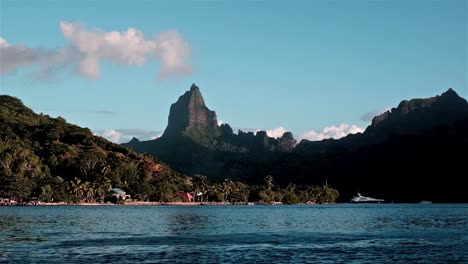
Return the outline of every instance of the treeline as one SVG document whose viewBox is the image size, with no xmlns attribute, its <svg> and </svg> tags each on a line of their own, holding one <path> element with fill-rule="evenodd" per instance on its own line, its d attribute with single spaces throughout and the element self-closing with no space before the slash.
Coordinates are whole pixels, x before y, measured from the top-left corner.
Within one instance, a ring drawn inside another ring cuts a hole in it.
<svg viewBox="0 0 468 264">
<path fill-rule="evenodd" d="M 226 179 L 221 183 L 211 183 L 206 176 L 197 175 L 193 179 L 193 189 L 195 194 L 199 194 L 199 201 L 218 202 L 229 202 L 233 203 L 240 202 L 258 202 L 267 203 L 280 202 L 288 204 L 307 203 L 333 203 L 339 198 L 339 192 L 328 185 L 318 186 L 298 186 L 294 184 L 290 184 L 285 188 L 275 184 L 273 178 L 269 175 L 265 177 L 263 185 L 250 185 L 240 182 L 234 182 L 230 179 Z"/>
<path fill-rule="evenodd" d="M 275 185 L 271 177 L 266 177 L 263 185 L 250 185 L 225 179 L 223 183 L 212 183 L 204 176 L 189 177 L 174 170 L 151 155 L 138 154 L 129 149 L 96 136 L 88 129 L 69 124 L 62 118 L 53 118 L 46 115 L 36 114 L 16 98 L 8 96 L 0 96 L 0 198 L 13 198 L 19 201 L 27 201 L 34 198 L 46 202 L 66 202 L 70 203 L 87 202 L 103 202 L 113 187 L 121 188 L 134 199 L 142 201 L 155 201 L 168 202 L 181 201 L 180 191 L 200 194 L 199 198 L 204 201 L 255 202 L 281 202 L 290 203 L 309 202 L 327 203 L 334 202 L 338 196 L 338 192 L 328 186 L 310 187 L 290 185 L 285 188 Z"/>
</svg>

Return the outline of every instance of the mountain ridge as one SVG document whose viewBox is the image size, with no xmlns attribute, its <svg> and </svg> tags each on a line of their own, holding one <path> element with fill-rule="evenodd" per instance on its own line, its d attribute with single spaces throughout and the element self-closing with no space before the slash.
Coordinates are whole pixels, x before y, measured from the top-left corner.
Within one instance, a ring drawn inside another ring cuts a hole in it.
<svg viewBox="0 0 468 264">
<path fill-rule="evenodd" d="M 446 92 L 433 97 L 422 99 L 403 100 L 398 106 L 373 118 L 371 125 L 366 129 L 365 134 L 369 134 L 382 133 L 386 130 L 386 134 L 391 133 L 408 133 L 433 127 L 439 124 L 450 123 L 464 119 L 468 114 L 468 104 L 466 100 L 462 98 L 450 87 Z"/>
<path fill-rule="evenodd" d="M 415 201 L 426 194 L 426 200 L 431 193 L 420 190 L 413 190 L 419 186 L 434 191 L 437 186 L 449 187 L 438 182 L 435 172 L 442 173 L 446 166 L 452 175 L 448 178 L 457 183 L 462 179 L 453 174 L 455 168 L 460 169 L 458 163 L 454 165 L 452 161 L 459 161 L 460 157 L 451 152 L 467 150 L 468 134 L 465 130 L 468 123 L 468 103 L 451 88 L 440 95 L 423 99 L 404 100 L 391 110 L 376 117 L 363 133 L 352 134 L 340 139 L 327 139 L 320 141 L 303 140 L 298 144 L 289 131 L 279 138 L 270 138 L 264 130 L 256 133 L 239 131 L 236 136 L 228 124 L 217 126 L 216 133 L 203 133 L 203 129 L 207 127 L 205 121 L 208 114 L 203 112 L 202 133 L 188 133 L 171 137 L 162 137 L 154 140 L 123 144 L 141 152 L 147 152 L 157 156 L 175 168 L 190 175 L 199 174 L 207 175 L 212 180 L 219 181 L 225 178 L 258 184 L 265 175 L 272 175 L 281 185 L 293 182 L 297 184 L 324 184 L 327 180 L 334 186 L 339 186 L 345 197 L 349 197 L 360 190 L 378 196 L 381 191 L 383 198 L 390 198 L 396 201 Z M 456 188 L 451 193 L 444 188 L 440 195 L 432 194 L 435 200 L 448 202 L 463 200 L 462 191 Z M 373 173 L 380 169 L 376 165 L 383 167 L 388 166 L 386 162 L 395 163 L 390 169 L 396 176 L 386 173 L 379 177 L 373 177 Z M 423 166 L 421 159 L 427 159 L 434 167 L 431 171 Z M 390 190 L 375 180 L 380 179 L 396 190 Z M 421 175 L 415 174 L 419 170 L 430 176 L 425 182 Z M 404 182 L 406 176 L 407 186 L 397 184 Z M 192 126 L 198 132 L 200 126 Z M 398 182 L 390 181 L 393 176 Z M 451 154 L 442 155 L 445 150 Z M 397 189 L 401 189 L 402 193 L 398 194 Z M 348 172 L 349 178 L 343 177 Z M 398 145 L 402 150 L 394 148 Z M 449 148 L 444 150 L 444 144 Z M 197 86 L 197 93 L 201 93 Z M 440 164 L 435 163 L 438 158 Z"/>
</svg>

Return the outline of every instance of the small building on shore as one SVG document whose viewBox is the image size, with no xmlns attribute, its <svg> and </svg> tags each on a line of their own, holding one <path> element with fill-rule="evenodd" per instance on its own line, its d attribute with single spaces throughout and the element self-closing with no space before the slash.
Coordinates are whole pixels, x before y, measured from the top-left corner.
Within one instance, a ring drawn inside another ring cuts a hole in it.
<svg viewBox="0 0 468 264">
<path fill-rule="evenodd" d="M 194 201 L 193 194 L 192 196 L 189 192 L 185 192 L 181 191 L 179 193 L 179 197 L 181 197 L 184 201 L 188 202 L 192 202 Z"/>
<path fill-rule="evenodd" d="M 116 199 L 124 200 L 131 199 L 130 195 L 127 195 L 126 192 L 119 188 L 113 188 L 111 189 L 112 195 L 112 196 L 118 198 Z"/>
</svg>

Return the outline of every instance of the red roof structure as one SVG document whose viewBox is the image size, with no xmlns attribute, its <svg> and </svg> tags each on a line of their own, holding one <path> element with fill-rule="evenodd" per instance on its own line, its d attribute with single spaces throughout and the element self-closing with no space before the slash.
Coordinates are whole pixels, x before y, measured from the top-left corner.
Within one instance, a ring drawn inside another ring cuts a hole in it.
<svg viewBox="0 0 468 264">
<path fill-rule="evenodd" d="M 179 191 L 179 196 L 186 199 L 187 202 L 193 202 L 193 198 L 194 199 L 192 195 L 190 193 L 181 191 L 180 193 Z"/>
</svg>

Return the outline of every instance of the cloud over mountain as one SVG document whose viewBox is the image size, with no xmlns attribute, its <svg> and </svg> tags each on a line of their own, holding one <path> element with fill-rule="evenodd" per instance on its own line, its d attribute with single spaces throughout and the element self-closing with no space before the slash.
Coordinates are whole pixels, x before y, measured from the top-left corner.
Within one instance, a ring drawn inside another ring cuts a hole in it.
<svg viewBox="0 0 468 264">
<path fill-rule="evenodd" d="M 105 138 L 115 143 L 122 143 L 130 141 L 134 136 L 140 140 L 150 140 L 158 138 L 162 136 L 162 131 L 149 130 L 141 129 L 106 129 L 104 130 L 94 130 L 93 132 L 94 134 Z"/>
<path fill-rule="evenodd" d="M 267 135 L 270 137 L 277 138 L 282 136 L 287 130 L 283 127 L 282 126 L 268 130 L 266 130 Z"/>
<path fill-rule="evenodd" d="M 73 68 L 77 73 L 90 79 L 98 79 L 100 75 L 100 66 L 103 61 L 108 61 L 115 64 L 126 65 L 142 65 L 147 63 L 151 60 L 159 61 L 161 66 L 158 74 L 160 78 L 166 78 L 172 75 L 188 74 L 192 71 L 189 62 L 191 54 L 191 47 L 181 34 L 176 31 L 169 31 L 163 32 L 153 38 L 146 38 L 141 30 L 130 28 L 125 31 L 112 31 L 108 32 L 98 29 L 89 29 L 80 24 L 61 21 L 59 26 L 63 34 L 69 42 L 67 46 L 50 50 L 38 48 L 30 48 L 21 44 L 11 44 L 6 40 L 0 37 L 0 74 L 7 74 L 23 68 L 34 68 L 37 77 L 44 78 L 52 74 L 60 68 Z"/>
<path fill-rule="evenodd" d="M 364 132 L 365 129 L 357 126 L 355 125 L 345 124 L 341 124 L 337 126 L 331 126 L 323 128 L 322 130 L 316 131 L 313 130 L 302 133 L 299 138 L 302 139 L 306 139 L 312 141 L 318 141 L 329 138 L 338 139 L 344 137 L 349 134 L 353 134 L 360 133 Z"/>
<path fill-rule="evenodd" d="M 313 130 L 304 132 L 298 135 L 298 140 L 305 139 L 312 141 L 319 141 L 325 139 L 331 138 L 338 139 L 346 136 L 349 134 L 361 133 L 364 132 L 365 128 L 362 128 L 355 125 L 345 124 L 341 124 L 336 126 L 330 126 L 326 127 L 321 130 Z M 270 129 L 254 129 L 256 130 L 248 129 L 242 129 L 242 131 L 251 131 L 255 133 L 261 131 L 265 131 L 269 137 L 277 138 L 282 136 L 286 132 L 288 132 L 288 130 L 282 126 Z"/>
<path fill-rule="evenodd" d="M 289 131 L 282 126 L 280 126 L 275 128 L 269 129 L 260 129 L 242 128 L 234 128 L 234 131 L 240 130 L 244 132 L 254 132 L 255 134 L 260 131 L 265 131 L 269 137 L 276 138 L 280 137 L 286 132 L 288 132 Z"/>
</svg>

